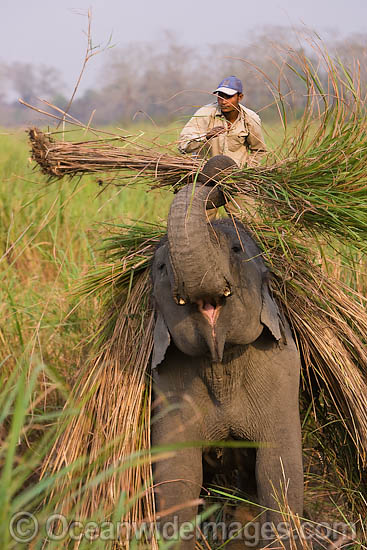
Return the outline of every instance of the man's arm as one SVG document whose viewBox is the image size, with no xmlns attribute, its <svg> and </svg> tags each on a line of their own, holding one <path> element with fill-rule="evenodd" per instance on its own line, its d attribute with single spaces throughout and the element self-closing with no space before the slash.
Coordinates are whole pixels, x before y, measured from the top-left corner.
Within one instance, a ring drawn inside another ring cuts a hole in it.
<svg viewBox="0 0 367 550">
<path fill-rule="evenodd" d="M 190 153 L 200 149 L 208 138 L 207 136 L 210 120 L 210 108 L 206 107 L 202 107 L 197 111 L 195 113 L 185 126 L 180 134 L 178 147 L 181 153 Z"/>
</svg>

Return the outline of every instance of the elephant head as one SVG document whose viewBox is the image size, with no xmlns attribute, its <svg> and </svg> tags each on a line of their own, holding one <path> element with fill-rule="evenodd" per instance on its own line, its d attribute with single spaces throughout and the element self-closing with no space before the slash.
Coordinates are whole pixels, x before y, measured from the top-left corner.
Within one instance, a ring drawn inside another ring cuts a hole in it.
<svg viewBox="0 0 367 550">
<path fill-rule="evenodd" d="M 153 367 L 161 362 L 172 339 L 177 348 L 185 354 L 191 356 L 210 355 L 213 361 L 221 363 L 225 351 L 235 345 L 244 345 L 254 342 L 261 334 L 265 327 L 278 342 L 284 339 L 282 320 L 269 288 L 270 273 L 263 260 L 261 252 L 248 231 L 239 221 L 228 219 L 207 223 L 206 209 L 211 206 L 220 206 L 225 200 L 215 179 L 217 173 L 232 166 L 233 161 L 226 156 L 217 156 L 208 161 L 197 183 L 186 186 L 178 192 L 172 203 L 168 219 L 168 235 L 161 242 L 155 253 L 152 270 L 153 290 L 157 313 L 154 340 Z"/>
</svg>

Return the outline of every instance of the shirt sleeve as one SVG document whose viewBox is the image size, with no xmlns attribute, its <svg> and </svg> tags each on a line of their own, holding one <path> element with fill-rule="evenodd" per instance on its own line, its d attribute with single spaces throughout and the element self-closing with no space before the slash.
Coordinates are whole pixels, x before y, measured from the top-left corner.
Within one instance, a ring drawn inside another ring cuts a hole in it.
<svg viewBox="0 0 367 550">
<path fill-rule="evenodd" d="M 184 127 L 179 138 L 178 148 L 181 153 L 189 153 L 195 151 L 200 148 L 205 140 L 205 137 L 208 130 L 210 118 L 205 107 L 202 107 L 197 111 Z"/>
<path fill-rule="evenodd" d="M 247 139 L 247 144 L 251 152 L 260 154 L 261 153 L 265 153 L 267 150 L 261 127 L 261 120 L 259 116 L 254 112 L 248 109 L 246 112 L 247 123 L 249 132 Z"/>
<path fill-rule="evenodd" d="M 249 133 L 247 137 L 247 143 L 249 148 L 251 152 L 256 153 L 266 153 L 266 147 L 264 138 L 261 126 L 261 122 L 260 117 L 256 115 L 256 117 L 249 117 L 248 125 Z"/>
</svg>

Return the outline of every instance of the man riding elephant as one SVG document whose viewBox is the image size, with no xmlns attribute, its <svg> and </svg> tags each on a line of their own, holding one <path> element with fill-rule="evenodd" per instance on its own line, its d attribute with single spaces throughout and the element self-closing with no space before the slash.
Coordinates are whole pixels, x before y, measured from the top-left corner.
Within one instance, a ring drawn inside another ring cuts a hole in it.
<svg viewBox="0 0 367 550">
<path fill-rule="evenodd" d="M 222 154 L 231 157 L 240 168 L 247 166 L 255 166 L 266 149 L 261 127 L 261 119 L 255 112 L 240 104 L 243 97 L 243 88 L 242 83 L 236 76 L 230 76 L 221 81 L 217 89 L 212 93 L 217 95 L 217 101 L 199 108 L 183 129 L 179 139 L 179 150 L 183 153 L 194 153 L 200 156 L 210 157 Z"/>
</svg>

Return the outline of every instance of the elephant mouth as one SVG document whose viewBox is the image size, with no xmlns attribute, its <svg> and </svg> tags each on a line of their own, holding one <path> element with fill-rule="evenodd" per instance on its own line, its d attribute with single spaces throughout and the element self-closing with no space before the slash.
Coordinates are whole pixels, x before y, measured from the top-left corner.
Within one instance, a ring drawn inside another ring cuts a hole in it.
<svg viewBox="0 0 367 550">
<path fill-rule="evenodd" d="M 223 345 L 219 345 L 217 336 L 216 331 L 216 323 L 218 319 L 222 305 L 214 300 L 208 301 L 201 299 L 197 301 L 198 310 L 203 316 L 209 324 L 211 328 L 211 336 L 208 342 L 209 347 L 211 355 L 213 361 L 217 362 L 221 362 L 223 357 L 223 351 L 224 341 Z"/>
<path fill-rule="evenodd" d="M 206 318 L 210 325 L 214 328 L 218 318 L 220 311 L 221 305 L 213 301 L 207 301 L 200 299 L 197 303 L 199 312 Z"/>
</svg>

